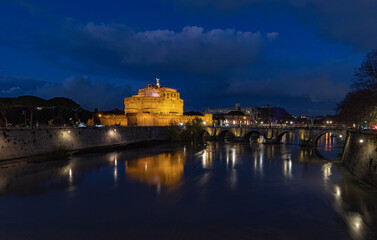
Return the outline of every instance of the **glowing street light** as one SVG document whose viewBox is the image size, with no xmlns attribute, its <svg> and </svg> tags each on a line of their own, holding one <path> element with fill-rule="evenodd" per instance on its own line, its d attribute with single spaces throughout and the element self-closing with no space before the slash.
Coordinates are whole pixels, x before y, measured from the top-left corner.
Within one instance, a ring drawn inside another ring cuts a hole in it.
<svg viewBox="0 0 377 240">
<path fill-rule="evenodd" d="M 360 139 L 359 142 L 362 143 L 365 141 L 362 139 Z"/>
</svg>

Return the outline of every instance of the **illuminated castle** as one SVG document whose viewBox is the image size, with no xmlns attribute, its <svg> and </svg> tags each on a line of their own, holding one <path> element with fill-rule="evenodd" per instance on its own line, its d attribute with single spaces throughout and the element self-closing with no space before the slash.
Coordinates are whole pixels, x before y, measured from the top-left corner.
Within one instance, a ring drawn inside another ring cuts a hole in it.
<svg viewBox="0 0 377 240">
<path fill-rule="evenodd" d="M 167 126 L 172 123 L 179 124 L 185 124 L 197 118 L 201 119 L 206 126 L 212 124 L 212 114 L 204 114 L 204 116 L 197 115 L 191 116 L 183 115 L 183 101 L 180 97 L 180 93 L 177 92 L 177 90 L 160 86 L 159 79 L 157 79 L 157 85 L 148 84 L 144 89 L 140 89 L 137 95 L 131 97 L 127 97 L 124 99 L 125 111 L 125 116 L 113 115 L 101 115 L 100 119 L 103 125 L 141 126 Z"/>
<path fill-rule="evenodd" d="M 130 113 L 149 113 L 153 114 L 176 115 L 183 115 L 183 101 L 180 97 L 180 94 L 174 89 L 162 87 L 159 83 L 159 79 L 157 79 L 157 84 L 153 85 L 149 84 L 144 89 L 140 89 L 137 95 L 130 97 L 124 98 L 125 110 L 125 114 Z"/>
</svg>

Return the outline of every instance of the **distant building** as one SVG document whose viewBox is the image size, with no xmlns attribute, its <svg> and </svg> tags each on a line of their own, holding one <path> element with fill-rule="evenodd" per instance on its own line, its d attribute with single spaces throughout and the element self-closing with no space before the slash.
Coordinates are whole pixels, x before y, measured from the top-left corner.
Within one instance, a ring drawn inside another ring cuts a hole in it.
<svg viewBox="0 0 377 240">
<path fill-rule="evenodd" d="M 226 114 L 232 111 L 241 111 L 245 114 L 251 115 L 253 110 L 253 108 L 251 107 L 241 107 L 239 103 L 238 102 L 235 106 L 235 108 L 209 108 L 209 107 L 205 109 L 205 113 L 218 114 Z"/>
<path fill-rule="evenodd" d="M 208 113 L 213 114 L 213 118 L 214 122 L 218 125 L 242 125 L 246 126 L 251 124 L 251 119 L 253 111 L 253 108 L 249 107 L 243 108 L 241 108 L 240 104 L 236 104 L 234 108 L 209 108 L 205 109 L 205 113 Z"/>
<path fill-rule="evenodd" d="M 234 108 L 207 108 L 204 112 L 213 114 L 213 118 L 216 124 L 221 125 L 241 125 L 239 126 L 248 125 L 263 125 L 272 123 L 276 124 L 280 124 L 290 122 L 293 117 L 282 108 L 276 107 L 270 107 L 269 105 L 258 107 L 241 107 L 240 104 L 236 104 Z"/>
</svg>

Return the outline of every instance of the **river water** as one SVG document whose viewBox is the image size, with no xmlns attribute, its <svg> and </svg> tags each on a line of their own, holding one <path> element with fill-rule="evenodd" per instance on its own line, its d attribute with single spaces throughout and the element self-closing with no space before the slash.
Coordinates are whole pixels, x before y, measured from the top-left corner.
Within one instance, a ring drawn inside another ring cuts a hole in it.
<svg viewBox="0 0 377 240">
<path fill-rule="evenodd" d="M 41 162 L 18 162 L 1 166 L 0 173 L 0 239 L 206 239 L 377 239 L 377 198 L 365 192 L 345 178 L 332 162 L 341 151 L 339 144 L 343 140 L 335 136 L 326 135 L 321 140 L 318 152 L 312 149 L 302 149 L 287 136 L 282 145 L 265 145 L 254 143 L 237 143 L 209 142 L 199 147 L 180 145 L 160 145 L 148 148 L 75 156 L 65 160 Z"/>
</svg>

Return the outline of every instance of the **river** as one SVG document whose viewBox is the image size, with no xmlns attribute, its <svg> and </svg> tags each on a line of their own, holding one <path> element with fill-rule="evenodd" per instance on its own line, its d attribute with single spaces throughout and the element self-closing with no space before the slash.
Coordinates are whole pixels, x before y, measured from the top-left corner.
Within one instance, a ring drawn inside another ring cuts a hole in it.
<svg viewBox="0 0 377 240">
<path fill-rule="evenodd" d="M 321 140 L 318 150 L 302 149 L 290 135 L 284 139 L 285 145 L 266 145 L 255 143 L 209 142 L 197 148 L 189 145 L 165 144 L 147 148 L 74 156 L 64 160 L 34 162 L 18 161 L 1 165 L 0 174 L 0 239 L 206 239 L 377 239 L 377 198 L 362 190 L 347 179 L 332 162 L 341 151 L 340 144 L 343 140 L 337 136 L 325 135 Z"/>
</svg>

